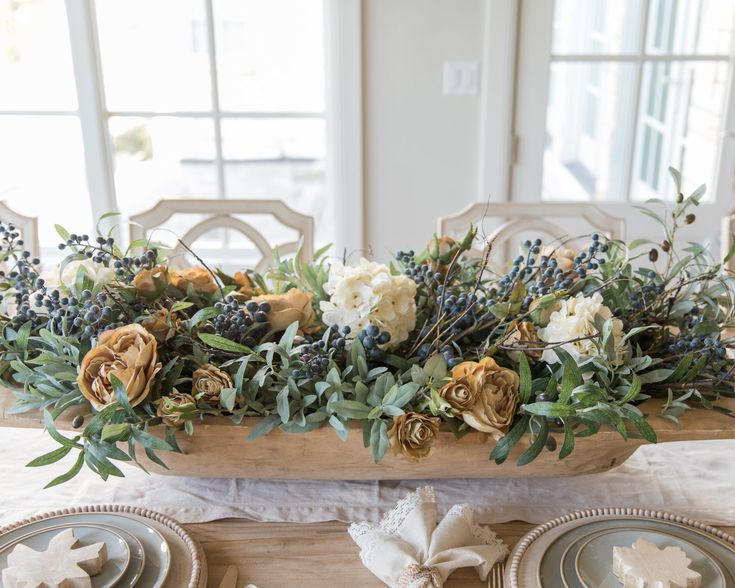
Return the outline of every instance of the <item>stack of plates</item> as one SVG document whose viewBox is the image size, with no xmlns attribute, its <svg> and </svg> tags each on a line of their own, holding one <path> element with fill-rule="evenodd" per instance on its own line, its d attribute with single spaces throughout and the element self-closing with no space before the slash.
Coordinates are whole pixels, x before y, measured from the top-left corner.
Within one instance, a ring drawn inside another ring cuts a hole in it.
<svg viewBox="0 0 735 588">
<path fill-rule="evenodd" d="M 612 573 L 613 546 L 630 547 L 639 538 L 646 539 L 659 547 L 674 546 L 681 548 L 692 562 L 690 568 L 702 574 L 702 588 L 735 588 L 735 538 L 709 526 L 672 514 L 635 509 L 612 508 L 583 511 L 564 516 L 533 529 L 518 544 L 511 555 L 506 574 L 506 586 L 513 588 L 549 587 L 558 588 L 617 588 L 622 585 Z"/>
<path fill-rule="evenodd" d="M 8 566 L 7 560 L 14 547 L 21 543 L 37 551 L 44 551 L 53 537 L 63 530 L 71 528 L 82 546 L 100 542 L 106 542 L 108 558 L 100 573 L 91 578 L 93 588 L 204 588 L 207 576 L 205 560 L 200 548 L 184 529 L 171 519 L 155 512 L 135 507 L 115 506 L 93 506 L 61 510 L 34 517 L 0 529 L 0 571 Z"/>
</svg>

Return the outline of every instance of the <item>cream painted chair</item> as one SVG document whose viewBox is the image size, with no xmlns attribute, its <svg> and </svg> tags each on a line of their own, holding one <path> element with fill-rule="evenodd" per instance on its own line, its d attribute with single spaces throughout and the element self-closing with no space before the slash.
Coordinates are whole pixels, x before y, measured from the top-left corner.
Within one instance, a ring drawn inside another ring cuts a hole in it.
<svg viewBox="0 0 735 588">
<path fill-rule="evenodd" d="M 537 232 L 560 242 L 567 242 L 581 232 L 567 226 L 571 221 L 580 226 L 587 226 L 613 239 L 625 239 L 625 220 L 609 214 L 592 204 L 578 203 L 485 203 L 476 202 L 468 206 L 456 214 L 438 219 L 437 230 L 440 235 L 458 236 L 466 232 L 471 223 L 481 228 L 484 220 L 491 221 L 495 224 L 489 234 L 479 233 L 488 241 L 494 239 L 495 252 L 501 251 L 507 260 L 509 254 L 508 247 L 513 239 L 521 233 Z M 476 249 L 477 255 L 482 252 Z"/>
<path fill-rule="evenodd" d="M 256 271 L 262 272 L 272 264 L 272 248 L 277 246 L 281 255 L 295 254 L 302 242 L 301 254 L 304 259 L 311 259 L 314 249 L 314 221 L 312 217 L 298 213 L 279 200 L 265 199 L 261 200 L 193 199 L 162 199 L 152 208 L 142 213 L 131 216 L 130 234 L 131 242 L 150 237 L 152 232 L 175 215 L 194 215 L 205 218 L 194 223 L 180 236 L 180 240 L 188 246 L 207 233 L 219 229 L 229 229 L 239 232 L 248 238 L 262 256 L 255 266 Z M 237 217 L 250 215 L 269 216 L 276 220 L 282 226 L 295 231 L 299 235 L 296 239 L 281 243 L 273 243 L 252 223 Z M 171 258 L 186 259 L 187 250 L 181 243 L 177 243 L 171 253 Z"/>
<path fill-rule="evenodd" d="M 0 201 L 0 220 L 6 223 L 12 223 L 17 227 L 24 242 L 24 249 L 28 250 L 33 257 L 39 257 L 40 251 L 38 225 L 38 219 L 35 217 L 30 217 L 19 214 L 8 206 L 4 201 Z"/>
</svg>

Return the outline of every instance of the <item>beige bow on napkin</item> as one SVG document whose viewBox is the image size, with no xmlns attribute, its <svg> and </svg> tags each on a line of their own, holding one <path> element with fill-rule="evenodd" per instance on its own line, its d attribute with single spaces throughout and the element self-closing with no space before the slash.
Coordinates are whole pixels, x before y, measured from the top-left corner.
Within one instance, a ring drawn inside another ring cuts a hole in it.
<svg viewBox="0 0 735 588">
<path fill-rule="evenodd" d="M 402 499 L 392 510 L 387 513 L 378 525 L 365 522 L 352 524 L 348 531 L 361 550 L 360 554 L 363 564 L 376 576 L 392 588 L 440 588 L 452 572 L 461 567 L 475 567 L 482 580 L 486 579 L 493 565 L 507 556 L 509 548 L 488 528 L 475 524 L 473 508 L 465 504 L 454 506 L 437 525 L 437 506 L 433 488 L 424 487 Z"/>
</svg>

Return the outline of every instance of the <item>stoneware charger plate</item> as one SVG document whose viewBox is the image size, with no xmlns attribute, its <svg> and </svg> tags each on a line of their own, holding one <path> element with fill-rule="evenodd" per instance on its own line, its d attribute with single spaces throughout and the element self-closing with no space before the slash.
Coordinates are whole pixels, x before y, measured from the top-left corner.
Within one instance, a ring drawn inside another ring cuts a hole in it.
<svg viewBox="0 0 735 588">
<path fill-rule="evenodd" d="M 144 508 L 116 505 L 96 505 L 58 510 L 38 515 L 0 528 L 0 546 L 18 537 L 38 529 L 61 525 L 71 527 L 82 524 L 96 525 L 114 530 L 122 536 L 125 531 L 143 544 L 145 556 L 143 573 L 135 577 L 129 574 L 131 566 L 121 580 L 120 586 L 154 586 L 162 588 L 205 588 L 207 579 L 207 567 L 203 551 L 193 538 L 174 520 L 159 513 Z"/>
<path fill-rule="evenodd" d="M 692 561 L 690 567 L 702 574 L 702 588 L 735 588 L 735 538 L 713 527 L 676 515 L 663 512 L 623 508 L 608 508 L 581 511 L 565 515 L 535 528 L 522 538 L 510 556 L 505 579 L 507 588 L 616 588 L 622 585 L 612 573 L 612 546 L 630 546 L 640 537 L 654 543 L 660 548 L 670 545 L 680 547 Z"/>
</svg>

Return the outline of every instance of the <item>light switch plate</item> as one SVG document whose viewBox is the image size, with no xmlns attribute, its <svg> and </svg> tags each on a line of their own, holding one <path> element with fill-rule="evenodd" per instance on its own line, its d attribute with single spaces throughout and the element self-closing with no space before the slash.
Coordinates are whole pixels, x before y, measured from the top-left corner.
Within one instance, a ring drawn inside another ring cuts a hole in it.
<svg viewBox="0 0 735 588">
<path fill-rule="evenodd" d="M 479 92 L 479 63 L 475 61 L 445 61 L 443 69 L 443 95 L 448 96 L 476 96 Z"/>
</svg>

